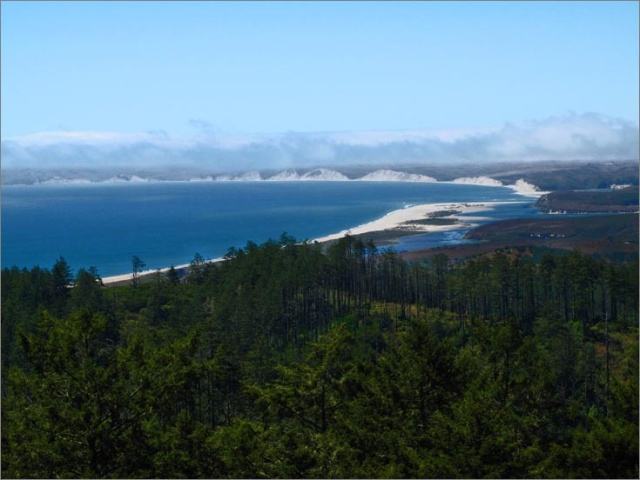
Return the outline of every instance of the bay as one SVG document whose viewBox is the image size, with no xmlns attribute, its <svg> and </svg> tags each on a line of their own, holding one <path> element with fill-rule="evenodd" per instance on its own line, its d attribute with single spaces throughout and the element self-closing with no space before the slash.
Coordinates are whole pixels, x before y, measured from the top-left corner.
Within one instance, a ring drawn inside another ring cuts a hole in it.
<svg viewBox="0 0 640 480">
<path fill-rule="evenodd" d="M 279 238 L 284 231 L 298 240 L 310 240 L 372 221 L 392 211 L 414 204 L 440 202 L 522 202 L 498 207 L 481 216 L 509 218 L 532 215 L 536 212 L 531 206 L 533 199 L 517 195 L 510 188 L 440 183 L 377 182 L 210 182 L 194 183 L 166 182 L 131 184 L 2 186 L 2 266 L 30 267 L 37 265 L 50 268 L 59 256 L 64 256 L 73 270 L 95 266 L 103 277 L 130 272 L 132 255 L 140 257 L 149 269 L 189 263 L 197 252 L 207 259 L 223 257 L 231 247 L 242 248 L 249 240 L 258 243 Z M 398 248 L 411 249 L 460 241 L 459 231 L 417 236 L 403 240 Z"/>
</svg>

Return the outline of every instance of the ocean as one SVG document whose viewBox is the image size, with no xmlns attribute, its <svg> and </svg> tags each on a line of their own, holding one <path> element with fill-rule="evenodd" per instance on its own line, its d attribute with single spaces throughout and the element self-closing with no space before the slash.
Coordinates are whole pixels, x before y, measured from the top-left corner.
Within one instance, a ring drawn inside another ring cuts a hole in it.
<svg viewBox="0 0 640 480">
<path fill-rule="evenodd" d="M 74 270 L 95 266 L 103 277 L 131 272 L 131 258 L 136 255 L 146 263 L 146 270 L 189 263 L 198 252 L 207 260 L 224 256 L 231 247 L 242 248 L 249 240 L 259 244 L 270 239 L 279 239 L 283 231 L 299 240 L 310 240 L 360 225 L 381 217 L 392 211 L 414 204 L 440 202 L 481 202 L 496 201 L 521 203 L 500 206 L 480 215 L 497 219 L 537 215 L 537 211 L 532 205 L 536 199 L 517 195 L 510 188 L 441 183 L 379 182 L 153 182 L 134 184 L 40 185 L 2 187 L 2 267 L 31 267 L 37 265 L 50 268 L 61 255 Z M 404 238 L 396 249 L 407 250 L 463 241 L 461 230 Z"/>
</svg>

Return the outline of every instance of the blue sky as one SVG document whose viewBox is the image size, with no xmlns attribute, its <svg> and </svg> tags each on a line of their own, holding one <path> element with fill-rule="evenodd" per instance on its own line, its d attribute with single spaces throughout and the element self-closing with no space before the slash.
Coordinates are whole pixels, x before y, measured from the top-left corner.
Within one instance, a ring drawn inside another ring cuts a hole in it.
<svg viewBox="0 0 640 480">
<path fill-rule="evenodd" d="M 537 120 L 573 112 L 593 112 L 638 123 L 638 2 L 141 2 L 2 2 L 2 139 L 49 131 L 138 132 L 162 131 L 172 135 L 192 135 L 204 130 L 226 133 L 289 132 L 483 128 Z"/>
<path fill-rule="evenodd" d="M 271 168 L 296 168 L 354 163 L 386 164 L 544 160 L 594 160 L 637 159 L 640 151 L 638 131 L 639 103 L 638 2 L 187 2 L 183 1 L 141 2 L 2 2 L 1 103 L 2 169 L 80 168 L 108 166 L 122 171 L 161 166 L 215 172 Z"/>
</svg>

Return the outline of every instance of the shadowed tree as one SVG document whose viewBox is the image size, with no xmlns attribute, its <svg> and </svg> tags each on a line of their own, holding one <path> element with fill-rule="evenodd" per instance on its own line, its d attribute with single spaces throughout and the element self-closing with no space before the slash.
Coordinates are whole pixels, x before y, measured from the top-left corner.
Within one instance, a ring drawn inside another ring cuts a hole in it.
<svg viewBox="0 0 640 480">
<path fill-rule="evenodd" d="M 140 278 L 140 274 L 143 270 L 146 265 L 146 263 L 140 259 L 136 254 L 132 258 L 132 282 L 133 286 L 138 286 Z"/>
</svg>

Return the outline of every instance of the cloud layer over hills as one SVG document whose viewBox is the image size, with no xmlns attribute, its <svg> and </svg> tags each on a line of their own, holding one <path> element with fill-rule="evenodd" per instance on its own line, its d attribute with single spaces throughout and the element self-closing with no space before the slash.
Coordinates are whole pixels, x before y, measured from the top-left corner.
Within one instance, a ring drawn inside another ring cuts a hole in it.
<svg viewBox="0 0 640 480">
<path fill-rule="evenodd" d="M 74 169 L 133 171 L 137 169 L 171 169 L 219 173 L 240 171 L 320 166 L 374 165 L 468 163 L 509 161 L 564 160 L 604 161 L 637 159 L 639 155 L 638 127 L 630 122 L 595 114 L 569 114 L 519 126 L 508 124 L 501 128 L 469 131 L 451 131 L 429 132 L 421 131 L 330 133 L 300 133 L 236 135 L 204 132 L 193 138 L 174 138 L 161 131 L 136 134 L 81 132 L 61 132 L 43 133 L 2 140 L 2 169 L 33 169 L 37 170 Z"/>
</svg>

